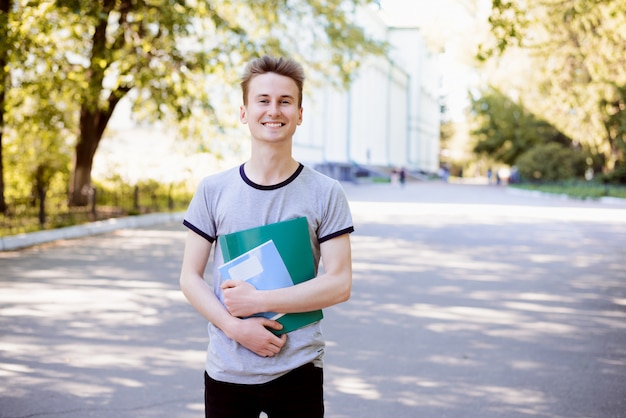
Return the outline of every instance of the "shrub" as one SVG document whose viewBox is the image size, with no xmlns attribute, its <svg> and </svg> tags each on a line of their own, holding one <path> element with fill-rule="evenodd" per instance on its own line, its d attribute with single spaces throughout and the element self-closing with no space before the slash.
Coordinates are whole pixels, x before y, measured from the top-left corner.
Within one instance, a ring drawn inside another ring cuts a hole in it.
<svg viewBox="0 0 626 418">
<path fill-rule="evenodd" d="M 618 184 L 626 184 L 626 162 L 616 166 L 614 170 L 601 176 L 601 180 L 603 183 Z"/>
<path fill-rule="evenodd" d="M 538 145 L 523 153 L 516 161 L 516 165 L 522 178 L 527 181 L 557 181 L 582 177 L 586 168 L 585 156 L 580 152 L 559 143 L 550 143 Z"/>
</svg>

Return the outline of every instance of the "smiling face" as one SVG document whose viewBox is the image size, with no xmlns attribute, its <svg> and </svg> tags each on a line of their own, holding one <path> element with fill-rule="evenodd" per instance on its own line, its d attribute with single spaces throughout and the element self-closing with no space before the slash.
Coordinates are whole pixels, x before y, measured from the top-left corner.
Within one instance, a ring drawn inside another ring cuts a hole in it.
<svg viewBox="0 0 626 418">
<path fill-rule="evenodd" d="M 302 121 L 302 109 L 298 104 L 299 91 L 297 85 L 291 78 L 273 73 L 266 73 L 255 76 L 250 82 L 248 92 L 247 103 L 240 108 L 240 119 L 242 123 L 248 124 L 253 140 L 275 143 L 291 140 L 298 126 Z"/>
</svg>

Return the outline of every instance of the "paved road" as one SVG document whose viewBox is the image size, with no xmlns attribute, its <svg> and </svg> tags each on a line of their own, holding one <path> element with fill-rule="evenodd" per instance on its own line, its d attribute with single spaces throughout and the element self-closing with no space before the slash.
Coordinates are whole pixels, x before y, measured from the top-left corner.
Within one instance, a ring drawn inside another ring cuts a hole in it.
<svg viewBox="0 0 626 418">
<path fill-rule="evenodd" d="M 401 189 L 387 185 L 347 186 L 357 229 L 353 236 L 354 285 L 351 301 L 326 310 L 324 328 L 328 343 L 326 362 L 327 418 L 412 417 L 626 417 L 626 207 L 511 194 L 503 188 L 435 183 L 412 183 Z M 131 229 L 0 254 L 0 417 L 202 417 L 202 366 L 206 342 L 204 322 L 187 304 L 176 287 L 185 231 L 177 223 Z"/>
</svg>

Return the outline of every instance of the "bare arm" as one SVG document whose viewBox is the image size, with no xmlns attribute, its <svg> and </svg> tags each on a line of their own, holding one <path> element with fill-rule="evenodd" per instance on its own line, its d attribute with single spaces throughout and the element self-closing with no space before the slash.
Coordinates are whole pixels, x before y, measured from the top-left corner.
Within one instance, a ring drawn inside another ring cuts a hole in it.
<svg viewBox="0 0 626 418">
<path fill-rule="evenodd" d="M 278 328 L 282 326 L 276 322 L 263 318 L 252 318 L 244 320 L 231 316 L 217 298 L 212 290 L 202 278 L 211 252 L 212 244 L 204 238 L 194 232 L 189 231 L 187 236 L 180 277 L 180 284 L 182 292 L 193 307 L 205 318 L 219 328 L 229 337 L 260 356 L 272 356 L 280 351 L 286 340 L 286 336 L 279 338 L 264 327 Z"/>
<path fill-rule="evenodd" d="M 223 284 L 225 303 L 232 315 L 244 317 L 255 313 L 268 311 L 285 313 L 304 312 L 325 308 L 348 300 L 351 292 L 352 280 L 351 246 L 349 234 L 344 234 L 321 244 L 321 253 L 324 269 L 324 273 L 310 280 L 291 287 L 267 291 L 258 291 L 252 286 L 244 282 L 229 280 Z"/>
</svg>

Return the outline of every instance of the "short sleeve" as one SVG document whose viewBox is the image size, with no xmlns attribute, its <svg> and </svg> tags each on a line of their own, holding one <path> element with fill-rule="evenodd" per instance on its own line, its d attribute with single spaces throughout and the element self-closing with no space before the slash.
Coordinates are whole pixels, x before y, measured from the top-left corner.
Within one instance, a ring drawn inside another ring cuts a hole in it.
<svg viewBox="0 0 626 418">
<path fill-rule="evenodd" d="M 328 206 L 318 230 L 318 239 L 320 243 L 344 234 L 354 232 L 353 222 L 348 201 L 344 191 L 339 182 L 333 180 L 328 199 Z"/>
<path fill-rule="evenodd" d="M 199 185 L 188 207 L 183 220 L 183 225 L 212 243 L 216 240 L 216 231 L 212 207 L 209 200 L 209 194 L 207 188 L 207 179 L 205 178 Z"/>
</svg>

